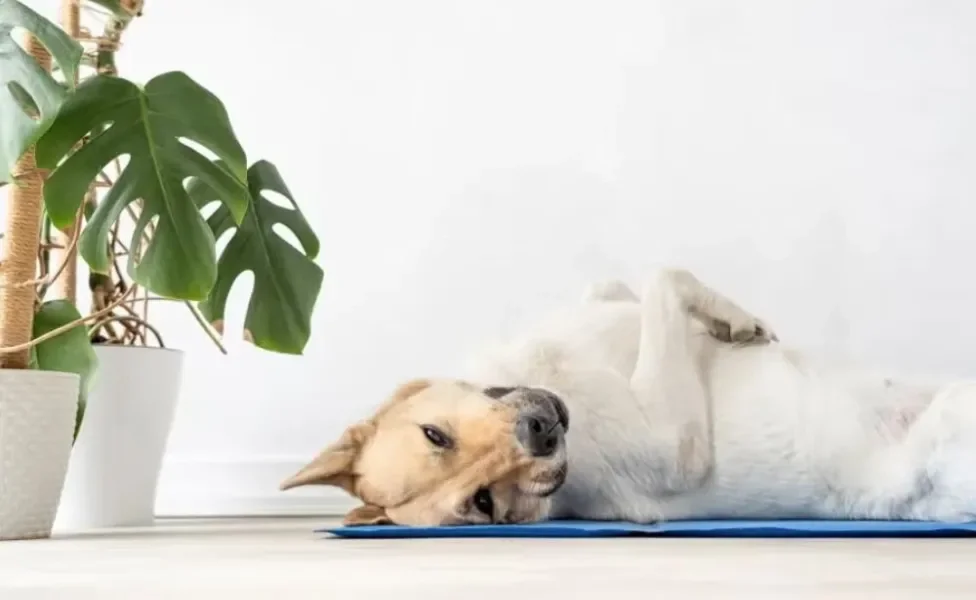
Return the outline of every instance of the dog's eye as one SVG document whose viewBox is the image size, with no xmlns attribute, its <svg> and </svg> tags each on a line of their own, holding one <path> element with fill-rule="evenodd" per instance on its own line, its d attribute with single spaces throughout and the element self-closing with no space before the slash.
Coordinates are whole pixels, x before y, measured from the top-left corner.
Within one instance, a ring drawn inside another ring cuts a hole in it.
<svg viewBox="0 0 976 600">
<path fill-rule="evenodd" d="M 429 425 L 423 425 L 421 428 L 426 438 L 436 447 L 447 449 L 453 447 L 453 442 L 449 437 L 436 427 Z"/>
<path fill-rule="evenodd" d="M 490 387 L 483 390 L 484 394 L 493 399 L 500 399 L 514 391 L 515 391 L 515 387 Z"/>
<path fill-rule="evenodd" d="M 486 488 L 480 488 L 475 494 L 472 499 L 473 505 L 481 512 L 490 517 L 493 517 L 494 513 L 494 502 L 490 491 Z"/>
</svg>

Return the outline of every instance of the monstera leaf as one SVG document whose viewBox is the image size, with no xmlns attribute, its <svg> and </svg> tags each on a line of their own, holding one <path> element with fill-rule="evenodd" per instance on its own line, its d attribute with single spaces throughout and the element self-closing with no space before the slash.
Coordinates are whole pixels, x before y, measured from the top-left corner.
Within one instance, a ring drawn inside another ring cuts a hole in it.
<svg viewBox="0 0 976 600">
<path fill-rule="evenodd" d="M 114 185 L 102 199 L 79 239 L 79 252 L 95 272 L 107 273 L 112 263 L 107 249 L 110 232 L 127 205 L 141 199 L 141 218 L 134 229 L 131 248 L 141 238 L 148 223 L 155 221 L 155 231 L 137 263 L 129 261 L 129 273 L 137 283 L 162 296 L 190 300 L 206 299 L 217 278 L 215 238 L 182 183 L 191 176 L 207 183 L 226 207 L 231 218 L 239 223 L 248 207 L 246 159 L 221 101 L 182 72 L 169 72 L 152 79 L 142 88 L 124 79 L 100 75 L 86 81 L 69 97 L 46 133 L 37 141 L 36 154 L 39 166 L 54 169 L 45 184 L 44 202 L 54 225 L 61 228 L 71 224 L 89 185 L 103 168 L 115 158 L 126 156 L 128 161 Z M 207 148 L 222 160 L 216 163 L 183 142 L 184 138 Z M 88 134 L 90 140 L 61 161 Z"/>
<path fill-rule="evenodd" d="M 89 339 L 86 327 L 82 325 L 68 330 L 33 347 L 31 357 L 31 367 L 42 370 L 66 372 L 78 374 L 81 379 L 80 393 L 75 434 L 81 422 L 86 404 L 87 395 L 92 378 L 98 366 L 98 361 Z M 56 300 L 43 303 L 35 315 L 33 325 L 33 335 L 34 339 L 57 328 L 80 319 L 81 315 L 72 303 L 65 300 Z"/>
<path fill-rule="evenodd" d="M 122 6 L 121 0 L 88 0 L 91 2 L 111 12 L 113 15 L 121 17 L 126 17 L 130 14 Z"/>
<path fill-rule="evenodd" d="M 72 87 L 82 55 L 82 47 L 59 28 L 16 0 L 0 0 L 0 170 L 0 184 L 12 181 L 12 170 L 16 162 L 28 147 L 49 127 L 69 90 L 60 84 L 20 47 L 13 35 L 14 28 L 22 28 L 28 31 L 46 47 L 66 77 L 67 84 Z"/>
<path fill-rule="evenodd" d="M 248 171 L 250 206 L 238 226 L 226 205 L 221 205 L 207 220 L 215 238 L 236 227 L 233 235 L 220 256 L 217 281 L 207 300 L 200 305 L 201 312 L 222 332 L 227 298 L 236 279 L 247 270 L 253 273 L 254 285 L 245 317 L 245 338 L 261 348 L 281 353 L 301 354 L 310 336 L 310 321 L 323 279 L 323 271 L 314 261 L 319 249 L 319 241 L 299 209 L 276 167 L 268 161 L 257 161 Z M 220 198 L 218 193 L 201 179 L 190 181 L 188 188 L 200 208 Z M 297 249 L 273 230 L 279 224 L 290 230 L 302 246 L 302 250 Z M 263 196 L 264 191 L 275 191 L 290 200 L 291 208 L 276 205 Z"/>
</svg>

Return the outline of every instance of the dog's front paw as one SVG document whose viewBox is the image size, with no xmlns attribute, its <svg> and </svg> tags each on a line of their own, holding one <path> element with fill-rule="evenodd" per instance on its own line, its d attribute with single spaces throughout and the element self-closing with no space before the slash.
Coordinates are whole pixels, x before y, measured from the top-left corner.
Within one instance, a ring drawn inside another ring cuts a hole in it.
<svg viewBox="0 0 976 600">
<path fill-rule="evenodd" d="M 712 319 L 708 326 L 710 334 L 717 340 L 728 343 L 747 344 L 767 344 L 774 341 L 778 341 L 778 337 L 770 327 L 757 318 L 745 316 L 741 319 L 737 319 L 731 322 L 723 320 Z"/>
<path fill-rule="evenodd" d="M 631 289 L 627 284 L 619 280 L 608 280 L 595 283 L 589 286 L 584 294 L 584 302 L 639 302 L 639 298 Z"/>
</svg>

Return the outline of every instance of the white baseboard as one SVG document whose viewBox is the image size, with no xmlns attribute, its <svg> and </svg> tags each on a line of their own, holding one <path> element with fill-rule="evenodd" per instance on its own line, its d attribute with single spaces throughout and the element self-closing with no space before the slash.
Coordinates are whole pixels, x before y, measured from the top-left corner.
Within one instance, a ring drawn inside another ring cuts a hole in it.
<svg viewBox="0 0 976 600">
<path fill-rule="evenodd" d="M 249 457 L 241 459 L 184 457 L 174 456 L 164 460 L 157 496 L 156 511 L 157 517 L 323 516 L 341 516 L 357 505 L 354 500 L 337 488 L 313 486 L 282 492 L 278 488 L 280 482 L 297 471 L 307 463 L 307 457 L 300 458 L 272 456 Z"/>
</svg>

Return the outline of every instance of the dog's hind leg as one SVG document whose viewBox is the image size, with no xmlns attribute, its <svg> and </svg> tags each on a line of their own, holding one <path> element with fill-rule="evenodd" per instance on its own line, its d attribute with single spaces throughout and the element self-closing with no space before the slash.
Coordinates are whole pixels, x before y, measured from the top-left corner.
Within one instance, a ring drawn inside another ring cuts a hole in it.
<svg viewBox="0 0 976 600">
<path fill-rule="evenodd" d="M 583 298 L 583 303 L 594 302 L 639 302 L 639 298 L 631 289 L 627 284 L 619 280 L 609 280 L 591 284 L 584 293 Z"/>
<path fill-rule="evenodd" d="M 911 487 L 904 490 L 881 490 L 874 495 L 882 500 L 907 499 L 891 509 L 891 517 L 944 521 L 976 521 L 976 470 L 974 466 L 976 451 L 976 382 L 959 382 L 945 386 L 935 394 L 931 403 L 907 432 L 900 445 L 892 448 L 888 460 L 895 463 L 892 468 L 905 473 Z"/>
</svg>

